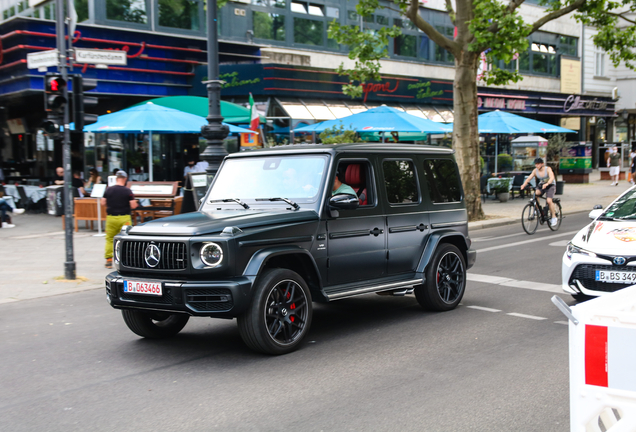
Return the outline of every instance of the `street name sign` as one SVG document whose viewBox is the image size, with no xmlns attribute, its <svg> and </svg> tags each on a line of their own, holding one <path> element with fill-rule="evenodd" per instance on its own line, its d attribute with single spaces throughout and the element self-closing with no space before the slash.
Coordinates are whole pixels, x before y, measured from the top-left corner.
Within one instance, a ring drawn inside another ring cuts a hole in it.
<svg viewBox="0 0 636 432">
<path fill-rule="evenodd" d="M 51 66 L 58 66 L 59 62 L 59 54 L 57 49 L 49 50 L 31 53 L 27 53 L 27 67 L 30 69 L 34 69 L 45 68 Z"/>
<path fill-rule="evenodd" d="M 75 48 L 75 58 L 77 63 L 97 64 L 108 65 L 127 65 L 127 52 L 120 50 L 105 50 L 93 49 Z"/>
</svg>

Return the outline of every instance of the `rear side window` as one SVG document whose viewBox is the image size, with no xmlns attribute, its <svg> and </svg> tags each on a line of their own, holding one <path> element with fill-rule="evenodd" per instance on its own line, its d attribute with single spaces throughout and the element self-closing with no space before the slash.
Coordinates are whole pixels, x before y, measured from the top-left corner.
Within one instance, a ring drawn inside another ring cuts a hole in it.
<svg viewBox="0 0 636 432">
<path fill-rule="evenodd" d="M 394 204 L 410 204 L 419 202 L 419 196 L 414 164 L 411 160 L 385 160 L 383 163 L 383 171 L 387 196 L 389 203 Z"/>
<path fill-rule="evenodd" d="M 447 159 L 428 159 L 424 161 L 424 173 L 432 203 L 448 203 L 461 201 L 461 191 L 459 175 L 454 161 Z"/>
</svg>

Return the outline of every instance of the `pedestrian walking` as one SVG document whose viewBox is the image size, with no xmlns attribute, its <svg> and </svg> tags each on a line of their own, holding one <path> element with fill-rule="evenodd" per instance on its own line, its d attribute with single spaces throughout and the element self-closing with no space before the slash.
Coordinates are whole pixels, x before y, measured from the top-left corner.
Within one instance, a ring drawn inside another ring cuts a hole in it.
<svg viewBox="0 0 636 432">
<path fill-rule="evenodd" d="M 609 173 L 612 180 L 611 186 L 617 186 L 619 181 L 620 167 L 621 159 L 616 146 L 611 148 L 611 149 L 607 159 L 607 166 L 610 168 Z"/>
<path fill-rule="evenodd" d="M 131 215 L 131 211 L 138 207 L 138 203 L 133 193 L 126 185 L 128 179 L 127 173 L 120 169 L 116 174 L 116 184 L 107 188 L 101 200 L 101 205 L 106 207 L 107 216 L 106 221 L 106 241 L 105 248 L 106 268 L 112 268 L 113 246 L 113 237 L 120 231 L 123 226 L 132 224 Z"/>
<path fill-rule="evenodd" d="M 630 153 L 630 174 L 629 183 L 633 185 L 634 183 L 635 185 L 636 164 L 636 148 L 632 148 L 632 150 Z"/>
</svg>

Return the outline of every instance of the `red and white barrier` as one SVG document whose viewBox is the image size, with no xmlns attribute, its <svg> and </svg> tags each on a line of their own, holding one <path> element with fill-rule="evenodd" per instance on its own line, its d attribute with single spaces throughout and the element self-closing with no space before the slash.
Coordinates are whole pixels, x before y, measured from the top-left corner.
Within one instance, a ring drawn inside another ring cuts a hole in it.
<svg viewBox="0 0 636 432">
<path fill-rule="evenodd" d="M 636 432 L 636 285 L 619 291 L 610 295 L 603 296 L 572 307 L 569 326 L 570 390 L 571 432 Z"/>
</svg>

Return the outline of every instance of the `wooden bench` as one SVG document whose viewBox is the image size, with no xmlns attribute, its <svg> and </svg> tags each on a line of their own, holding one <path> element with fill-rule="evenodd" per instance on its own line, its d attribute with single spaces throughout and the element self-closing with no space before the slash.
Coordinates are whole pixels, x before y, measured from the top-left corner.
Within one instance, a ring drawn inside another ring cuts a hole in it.
<svg viewBox="0 0 636 432">
<path fill-rule="evenodd" d="M 88 230 L 88 225 L 90 221 L 90 229 L 94 230 L 94 223 L 92 222 L 98 221 L 98 206 L 97 202 L 98 198 L 74 198 L 74 219 L 75 231 L 78 232 L 78 221 L 82 220 L 85 221 L 86 227 Z M 105 224 L 106 218 L 106 208 L 104 205 L 101 209 L 101 222 Z M 63 214 L 62 219 L 63 227 L 65 227 L 65 218 Z"/>
</svg>

